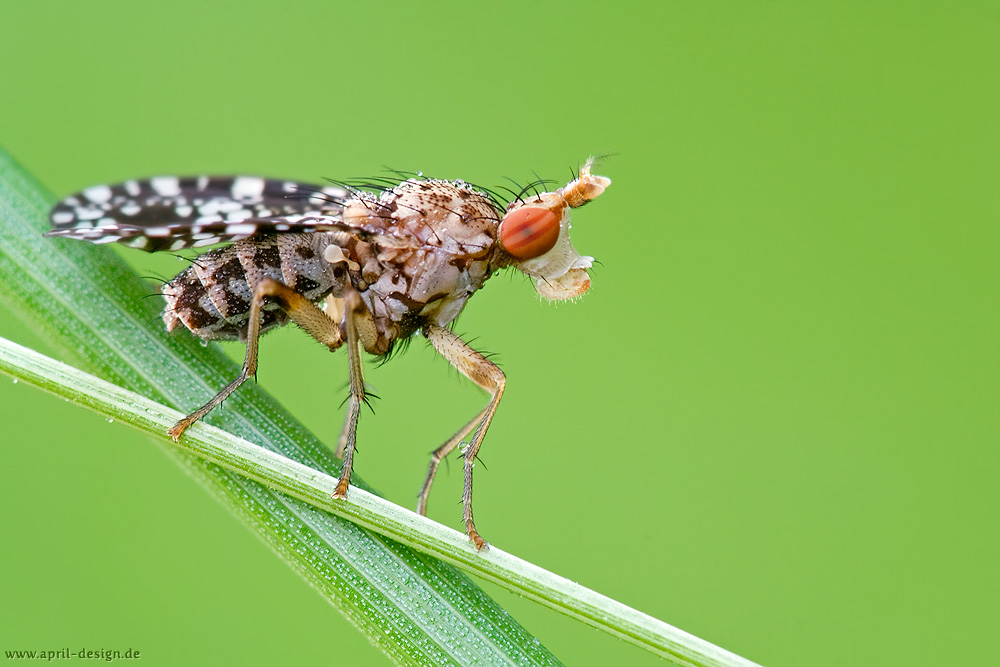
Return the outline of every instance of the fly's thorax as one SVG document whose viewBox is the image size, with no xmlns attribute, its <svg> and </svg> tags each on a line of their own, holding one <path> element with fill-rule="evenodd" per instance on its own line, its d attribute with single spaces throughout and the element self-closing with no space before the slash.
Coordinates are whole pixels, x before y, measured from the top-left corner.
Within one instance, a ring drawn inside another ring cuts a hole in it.
<svg viewBox="0 0 1000 667">
<path fill-rule="evenodd" d="M 345 204 L 343 219 L 347 225 L 388 231 L 392 236 L 409 239 L 414 246 L 437 248 L 456 255 L 469 254 L 479 256 L 493 249 L 501 212 L 490 197 L 461 181 L 428 180 L 410 179 L 376 196 L 369 193 L 360 193 Z"/>
<path fill-rule="evenodd" d="M 414 323 L 427 322 L 443 326 L 458 316 L 469 296 L 481 287 L 489 275 L 496 250 L 496 236 L 501 212 L 489 196 L 461 181 L 410 179 L 376 196 L 362 193 L 345 204 L 344 221 L 348 225 L 380 230 L 389 235 L 409 242 L 378 247 L 356 248 L 354 255 L 360 265 L 365 287 L 361 294 L 381 329 L 399 329 L 399 335 L 406 335 Z"/>
<path fill-rule="evenodd" d="M 600 195 L 610 183 L 610 179 L 590 174 L 591 160 L 581 170 L 580 177 L 554 192 L 545 192 L 526 199 L 518 199 L 509 205 L 498 230 L 498 244 L 506 256 L 505 263 L 534 278 L 536 289 L 540 295 L 552 301 L 580 296 L 590 288 L 590 281 L 587 269 L 592 265 L 593 257 L 579 255 L 570 239 L 570 209 L 583 205 Z"/>
</svg>

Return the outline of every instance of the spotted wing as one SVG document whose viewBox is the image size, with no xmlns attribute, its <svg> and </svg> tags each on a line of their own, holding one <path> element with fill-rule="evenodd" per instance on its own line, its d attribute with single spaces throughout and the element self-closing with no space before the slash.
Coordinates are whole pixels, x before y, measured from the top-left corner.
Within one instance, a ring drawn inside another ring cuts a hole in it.
<svg viewBox="0 0 1000 667">
<path fill-rule="evenodd" d="M 130 180 L 120 184 L 95 186 L 63 200 L 52 209 L 50 216 L 53 228 L 46 236 L 80 239 L 96 243 L 119 242 L 148 251 L 176 250 L 244 239 L 256 235 L 284 232 L 347 231 L 364 234 L 363 230 L 348 229 L 340 219 L 344 202 L 351 194 L 343 188 L 248 176 L 230 177 L 184 177 L 162 176 L 144 180 Z"/>
</svg>

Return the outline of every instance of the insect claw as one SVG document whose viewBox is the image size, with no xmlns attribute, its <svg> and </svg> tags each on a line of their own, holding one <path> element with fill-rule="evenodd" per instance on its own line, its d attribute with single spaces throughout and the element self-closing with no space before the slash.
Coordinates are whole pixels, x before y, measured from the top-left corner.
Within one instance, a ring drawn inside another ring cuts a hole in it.
<svg viewBox="0 0 1000 667">
<path fill-rule="evenodd" d="M 467 533 L 470 541 L 473 545 L 476 551 L 479 552 L 488 551 L 488 544 L 480 535 L 474 526 L 467 526 Z"/>
<path fill-rule="evenodd" d="M 167 434 L 171 437 L 174 442 L 178 442 L 182 434 L 186 431 L 190 424 L 185 423 L 185 420 L 182 419 L 167 430 Z"/>
</svg>

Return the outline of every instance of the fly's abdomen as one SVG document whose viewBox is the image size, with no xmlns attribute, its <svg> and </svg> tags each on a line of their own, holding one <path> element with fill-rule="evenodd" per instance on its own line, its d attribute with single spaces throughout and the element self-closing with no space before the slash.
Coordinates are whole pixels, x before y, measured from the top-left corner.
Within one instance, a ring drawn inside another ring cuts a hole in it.
<svg viewBox="0 0 1000 667">
<path fill-rule="evenodd" d="M 198 337 L 208 340 L 244 340 L 248 329 L 248 319 L 255 288 L 265 277 L 280 281 L 314 302 L 320 301 L 335 288 L 335 283 L 330 265 L 323 258 L 323 252 L 330 242 L 329 235 L 320 233 L 274 235 L 236 242 L 232 245 L 205 253 L 196 258 L 192 265 L 164 286 L 162 290 L 166 303 L 163 319 L 169 332 L 182 324 Z M 275 303 L 267 303 L 263 306 L 261 332 L 285 325 L 289 318 Z"/>
</svg>

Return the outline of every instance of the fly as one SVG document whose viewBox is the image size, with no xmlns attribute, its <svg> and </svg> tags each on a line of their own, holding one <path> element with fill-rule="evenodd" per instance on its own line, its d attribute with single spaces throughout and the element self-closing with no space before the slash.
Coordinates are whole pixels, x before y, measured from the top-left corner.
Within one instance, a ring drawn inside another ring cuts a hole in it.
<svg viewBox="0 0 1000 667">
<path fill-rule="evenodd" d="M 475 526 L 472 507 L 472 474 L 474 462 L 505 390 L 506 378 L 498 367 L 448 328 L 471 297 L 497 271 L 511 267 L 533 278 L 537 292 L 550 301 L 575 298 L 589 290 L 591 257 L 581 256 L 570 242 L 570 211 L 595 199 L 610 185 L 610 179 L 592 174 L 590 159 L 571 182 L 551 192 L 518 193 L 506 206 L 493 193 L 460 180 L 412 178 L 390 183 L 320 186 L 254 177 L 163 177 L 92 187 L 57 204 L 51 212 L 52 229 L 47 235 L 101 243 L 118 242 L 149 251 L 174 250 L 230 243 L 206 252 L 161 289 L 167 305 L 162 318 L 169 332 L 182 327 L 204 340 L 241 340 L 247 345 L 241 373 L 204 405 L 177 422 L 167 433 L 175 440 L 256 373 L 260 334 L 292 321 L 332 351 L 345 346 L 349 361 L 350 398 L 335 454 L 344 459 L 334 498 L 346 498 L 353 464 L 357 419 L 366 397 L 360 352 L 387 356 L 395 344 L 419 332 L 452 365 L 491 396 L 485 407 L 432 454 L 429 469 L 420 492 L 417 511 L 426 515 L 427 501 L 440 461 L 469 438 L 464 447 L 463 519 L 468 537 L 478 551 L 486 545 Z"/>
</svg>

